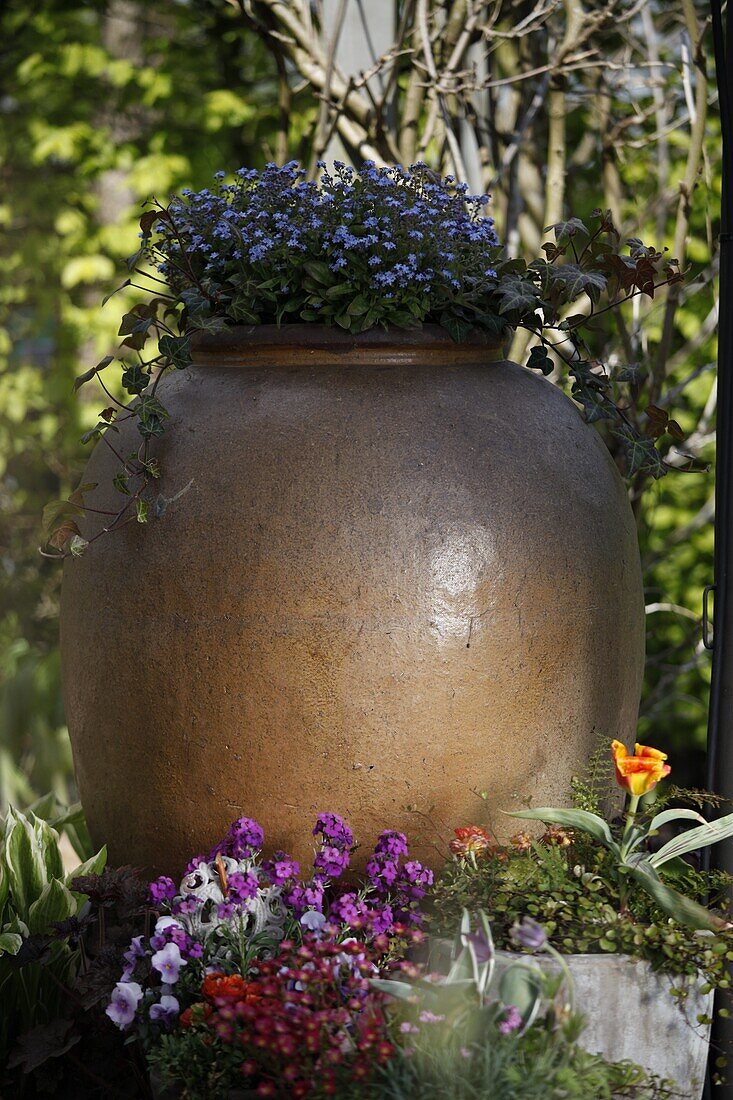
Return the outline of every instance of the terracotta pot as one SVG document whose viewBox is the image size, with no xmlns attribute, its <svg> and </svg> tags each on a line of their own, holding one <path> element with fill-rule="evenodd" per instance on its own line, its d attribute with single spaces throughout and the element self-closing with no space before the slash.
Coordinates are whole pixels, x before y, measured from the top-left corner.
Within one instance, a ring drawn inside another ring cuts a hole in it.
<svg viewBox="0 0 733 1100">
<path fill-rule="evenodd" d="M 216 840 L 235 816 L 251 815 L 265 826 L 269 844 L 309 856 L 312 819 L 325 808 L 344 814 L 366 848 L 385 826 L 407 831 L 417 855 L 434 859 L 454 826 L 491 817 L 499 837 L 517 830 L 499 811 L 558 801 L 600 737 L 633 738 L 643 667 L 644 619 L 637 535 L 622 481 L 600 438 L 561 391 L 479 341 L 456 346 L 440 328 L 407 334 L 371 333 L 358 337 L 311 326 L 238 329 L 200 341 L 192 368 L 170 375 L 159 389 L 171 417 L 166 435 L 154 446 L 164 471 L 149 525 L 128 524 L 64 567 L 62 647 L 66 706 L 80 790 L 95 841 L 109 844 L 111 860 L 171 871 Z M 98 444 L 83 479 L 100 483 L 91 505 L 117 509 L 121 498 L 110 485 L 118 464 L 108 445 Z M 138 448 L 139 435 L 133 421 L 112 438 L 122 455 Z"/>
</svg>

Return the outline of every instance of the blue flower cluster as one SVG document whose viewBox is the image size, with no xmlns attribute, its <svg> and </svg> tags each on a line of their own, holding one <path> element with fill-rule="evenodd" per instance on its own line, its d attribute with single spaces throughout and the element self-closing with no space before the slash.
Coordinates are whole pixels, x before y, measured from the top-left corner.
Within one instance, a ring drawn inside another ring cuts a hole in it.
<svg viewBox="0 0 733 1100">
<path fill-rule="evenodd" d="M 465 315 L 480 326 L 487 300 L 496 286 L 497 237 L 492 219 L 484 215 L 488 197 L 468 194 L 468 187 L 449 176 L 442 179 L 425 166 L 377 168 L 369 161 L 358 171 L 338 162 L 331 173 L 322 163 L 319 182 L 309 182 L 295 161 L 281 167 L 269 163 L 262 172 L 241 168 L 230 183 L 220 171 L 215 189 L 182 192 L 162 215 L 149 248 L 157 268 L 190 308 L 186 292 L 194 292 L 195 307 L 189 311 L 223 316 L 230 322 L 260 323 L 310 321 L 361 331 L 377 324 L 409 325 L 425 321 L 443 322 L 445 314 Z"/>
</svg>

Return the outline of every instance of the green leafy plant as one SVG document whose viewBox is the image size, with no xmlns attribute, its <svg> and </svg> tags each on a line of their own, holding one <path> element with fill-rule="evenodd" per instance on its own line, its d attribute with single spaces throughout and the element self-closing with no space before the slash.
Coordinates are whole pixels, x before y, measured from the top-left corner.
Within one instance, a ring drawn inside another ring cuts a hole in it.
<svg viewBox="0 0 733 1100">
<path fill-rule="evenodd" d="M 79 962 L 79 951 L 67 942 L 52 942 L 29 961 L 24 952 L 32 937 L 48 932 L 57 923 L 62 923 L 78 916 L 86 899 L 72 887 L 75 877 L 100 872 L 106 861 L 106 848 L 102 849 L 69 873 L 64 871 L 57 828 L 33 811 L 22 812 L 10 807 L 3 823 L 0 847 L 0 996 L 3 1006 L 0 1022 L 0 1063 L 4 1063 L 15 1038 L 33 1026 L 56 1020 L 60 1009 L 60 988 L 71 981 Z M 83 833 L 84 828 L 77 809 L 53 818 L 56 825 Z M 41 810 L 51 809 L 52 801 L 49 797 L 36 807 Z"/>
<path fill-rule="evenodd" d="M 658 1097 L 674 1095 L 670 1083 L 652 1080 L 638 1067 L 626 1062 L 616 1065 L 586 1054 L 577 1044 L 583 1022 L 576 1012 L 572 978 L 561 955 L 551 945 L 539 923 L 525 919 L 512 930 L 517 942 L 551 954 L 560 965 L 560 977 L 552 977 L 525 958 L 499 966 L 489 920 L 484 910 L 477 912 L 475 929 L 465 908 L 445 966 L 432 950 L 428 960 L 429 975 L 412 966 L 413 980 L 373 979 L 371 985 L 395 999 L 402 1043 L 397 1043 L 394 1058 L 378 1073 L 379 1096 L 462 1097 L 607 1097 Z M 446 974 L 434 973 L 436 963 Z"/>
<path fill-rule="evenodd" d="M 612 749 L 619 784 L 630 793 L 622 835 L 615 838 L 609 825 L 600 815 L 579 809 L 561 809 L 545 807 L 514 812 L 511 816 L 571 828 L 592 837 L 610 853 L 619 879 L 622 911 L 626 908 L 630 880 L 649 894 L 659 907 L 681 924 L 697 929 L 716 930 L 730 927 L 729 922 L 679 892 L 667 882 L 659 870 L 667 865 L 672 877 L 683 872 L 682 857 L 733 835 L 733 813 L 708 823 L 696 810 L 685 808 L 669 808 L 647 818 L 638 813 L 640 801 L 671 769 L 664 763 L 666 755 L 655 749 L 637 744 L 632 757 L 620 742 L 614 741 Z M 694 821 L 698 825 L 674 837 L 655 851 L 649 851 L 649 840 L 665 827 L 682 821 Z"/>
</svg>

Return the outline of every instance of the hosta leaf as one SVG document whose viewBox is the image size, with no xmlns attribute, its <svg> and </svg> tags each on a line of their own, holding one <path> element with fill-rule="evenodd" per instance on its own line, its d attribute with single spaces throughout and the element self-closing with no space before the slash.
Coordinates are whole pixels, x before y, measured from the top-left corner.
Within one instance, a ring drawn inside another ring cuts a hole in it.
<svg viewBox="0 0 733 1100">
<path fill-rule="evenodd" d="M 31 934 L 40 933 L 48 930 L 53 922 L 65 920 L 77 912 L 78 905 L 77 900 L 63 882 L 58 879 L 54 879 L 48 882 L 40 896 L 30 907 L 27 923 Z"/>
<path fill-rule="evenodd" d="M 508 816 L 531 820 L 578 829 L 589 834 L 612 851 L 618 855 L 619 849 L 613 838 L 608 825 L 603 819 L 596 815 L 587 811 L 574 809 L 539 808 L 510 812 Z"/>
<path fill-rule="evenodd" d="M 107 859 L 107 848 L 105 844 L 94 856 L 82 863 L 66 876 L 66 884 L 69 884 L 76 878 L 84 876 L 101 874 L 106 865 Z"/>
<path fill-rule="evenodd" d="M 59 834 L 46 821 L 34 816 L 33 827 L 43 852 L 47 876 L 49 880 L 56 878 L 63 878 L 63 865 L 59 848 Z"/>
<path fill-rule="evenodd" d="M 23 938 L 20 934 L 4 931 L 0 933 L 0 958 L 3 954 L 16 955 L 20 949 L 23 943 Z"/>
<path fill-rule="evenodd" d="M 9 897 L 13 907 L 21 920 L 25 920 L 32 904 L 40 897 L 48 881 L 44 855 L 40 842 L 31 822 L 27 817 L 10 806 L 7 813 L 3 857 L 9 883 Z"/>
</svg>

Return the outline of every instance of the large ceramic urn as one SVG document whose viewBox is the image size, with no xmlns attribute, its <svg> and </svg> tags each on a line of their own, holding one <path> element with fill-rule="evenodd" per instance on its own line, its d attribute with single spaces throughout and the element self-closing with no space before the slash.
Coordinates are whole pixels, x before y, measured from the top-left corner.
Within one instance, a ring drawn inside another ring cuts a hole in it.
<svg viewBox="0 0 733 1100">
<path fill-rule="evenodd" d="M 501 838 L 517 828 L 501 811 L 566 800 L 569 782 L 601 738 L 633 739 L 645 650 L 642 587 L 635 527 L 622 481 L 603 443 L 569 399 L 542 377 L 506 360 L 482 340 L 455 345 L 442 329 L 353 336 L 318 326 L 238 328 L 200 339 L 191 368 L 167 376 L 158 391 L 171 417 L 155 449 L 162 471 L 148 525 L 127 524 L 64 566 L 62 648 L 66 707 L 81 797 L 95 842 L 107 842 L 111 860 L 174 873 L 221 836 L 232 819 L 246 814 L 264 825 L 268 844 L 308 858 L 316 813 L 329 809 L 346 816 L 365 850 L 384 827 L 406 831 L 416 855 L 438 863 L 454 826 L 488 820 Z M 84 481 L 99 483 L 89 502 L 96 509 L 118 509 L 120 497 L 111 485 L 119 460 L 102 442 L 92 455 Z M 121 455 L 137 449 L 140 437 L 132 420 L 113 439 Z"/>
</svg>

